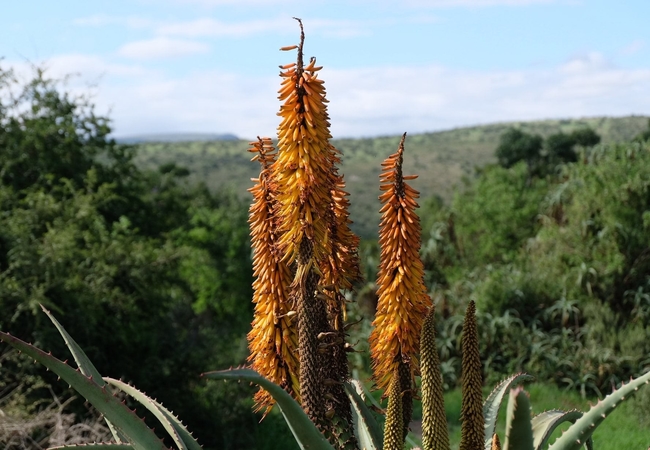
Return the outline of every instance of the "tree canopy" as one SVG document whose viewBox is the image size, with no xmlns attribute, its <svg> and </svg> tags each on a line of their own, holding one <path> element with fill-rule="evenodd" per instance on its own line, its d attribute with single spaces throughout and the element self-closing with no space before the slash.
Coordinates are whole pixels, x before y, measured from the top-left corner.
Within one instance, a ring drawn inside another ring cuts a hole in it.
<svg viewBox="0 0 650 450">
<path fill-rule="evenodd" d="M 250 405 L 237 399 L 236 390 L 197 383 L 200 372 L 243 363 L 246 357 L 245 336 L 252 313 L 250 301 L 252 277 L 246 206 L 238 197 L 226 191 L 211 192 L 202 186 L 192 186 L 184 182 L 185 168 L 164 166 L 158 171 L 142 171 L 134 163 L 135 147 L 120 145 L 110 138 L 110 119 L 96 114 L 90 100 L 66 93 L 63 85 L 38 69 L 32 81 L 22 83 L 9 71 L 0 70 L 0 325 L 0 329 L 26 337 L 57 354 L 66 354 L 63 342 L 39 309 L 41 304 L 55 312 L 71 335 L 80 343 L 101 371 L 133 382 L 185 418 L 207 446 L 216 447 L 225 439 L 234 447 L 250 447 L 252 437 L 233 433 L 250 416 L 227 411 L 247 411 Z M 8 366 L 6 360 L 0 369 L 4 386 L 16 386 L 27 372 L 35 374 L 36 367 Z M 225 414 L 214 416 L 218 404 L 221 411 L 227 406 Z"/>
<path fill-rule="evenodd" d="M 540 135 L 532 135 L 515 128 L 511 128 L 502 134 L 497 148 L 495 152 L 499 163 L 502 167 L 508 168 L 520 161 L 525 161 L 529 166 L 540 157 L 540 152 L 542 148 L 543 140 Z"/>
</svg>

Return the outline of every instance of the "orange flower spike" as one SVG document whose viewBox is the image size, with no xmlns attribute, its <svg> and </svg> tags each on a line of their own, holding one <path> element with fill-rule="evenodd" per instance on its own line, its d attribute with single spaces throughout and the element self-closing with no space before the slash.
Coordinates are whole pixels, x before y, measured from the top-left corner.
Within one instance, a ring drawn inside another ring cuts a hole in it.
<svg viewBox="0 0 650 450">
<path fill-rule="evenodd" d="M 270 167 L 275 158 L 273 146 L 269 137 L 253 142 L 249 151 L 258 153 L 252 158 L 259 161 L 262 167 L 255 186 L 248 190 L 254 195 L 250 210 L 249 223 L 251 231 L 251 242 L 253 250 L 254 289 L 253 300 L 255 307 L 252 328 L 248 335 L 250 354 L 249 359 L 253 369 L 269 379 L 282 386 L 296 398 L 299 398 L 299 362 L 296 355 L 298 344 L 297 334 L 291 318 L 288 296 L 291 274 L 287 265 L 280 260 L 275 249 L 277 238 L 274 225 L 275 186 L 270 173 Z M 267 413 L 274 402 L 272 398 L 265 390 L 261 389 L 255 394 L 256 410 L 266 409 Z"/>
<path fill-rule="evenodd" d="M 330 203 L 329 176 L 332 165 L 329 126 L 324 87 L 315 72 L 321 68 L 314 66 L 314 59 L 305 67 L 303 61 L 302 45 L 304 36 L 301 32 L 301 43 L 298 47 L 297 63 L 288 66 L 279 74 L 283 79 L 278 98 L 283 102 L 278 114 L 282 119 L 278 129 L 278 157 L 272 168 L 278 186 L 282 186 L 278 195 L 278 209 L 279 226 L 282 236 L 279 244 L 289 264 L 296 259 L 301 240 L 306 237 L 314 243 L 314 257 L 316 261 L 322 260 L 326 255 L 325 247 L 327 243 L 327 223 L 324 219 Z"/>
<path fill-rule="evenodd" d="M 405 183 L 405 179 L 413 179 L 412 175 L 404 178 L 402 171 L 405 133 L 401 140 L 398 151 L 389 157 L 382 163 L 383 171 L 380 176 L 381 186 L 382 217 L 380 225 L 379 242 L 381 249 L 379 273 L 377 277 L 378 291 L 378 304 L 372 332 L 369 339 L 375 380 L 378 387 L 386 392 L 392 375 L 401 362 L 410 364 L 412 376 L 418 369 L 419 336 L 423 320 L 432 302 L 428 295 L 424 282 L 424 267 L 419 255 L 421 240 L 421 231 L 419 219 L 415 213 L 417 192 Z"/>
<path fill-rule="evenodd" d="M 330 182 L 331 200 L 329 212 L 327 217 L 329 238 L 328 242 L 327 259 L 321 266 L 322 277 L 321 285 L 334 285 L 336 291 L 353 289 L 353 284 L 361 279 L 360 262 L 358 254 L 359 237 L 354 234 L 349 226 L 352 222 L 349 218 L 349 195 L 345 190 L 345 182 L 336 168 L 341 159 L 337 156 L 341 153 L 337 149 L 330 145 L 331 149 L 332 167 L 330 174 Z"/>
</svg>

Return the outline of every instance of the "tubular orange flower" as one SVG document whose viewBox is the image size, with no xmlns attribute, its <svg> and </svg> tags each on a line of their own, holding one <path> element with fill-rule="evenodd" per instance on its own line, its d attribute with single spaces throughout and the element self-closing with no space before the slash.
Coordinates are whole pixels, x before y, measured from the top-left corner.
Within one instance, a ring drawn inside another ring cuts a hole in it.
<svg viewBox="0 0 650 450">
<path fill-rule="evenodd" d="M 269 168 L 274 160 L 274 150 L 270 138 L 258 139 L 257 143 L 252 141 L 250 151 L 259 153 L 252 160 L 258 159 L 262 167 L 255 186 L 248 190 L 253 194 L 253 202 L 250 208 L 251 243 L 253 248 L 254 288 L 253 300 L 255 307 L 252 329 L 248 335 L 250 351 L 249 360 L 256 371 L 283 387 L 299 400 L 299 363 L 296 353 L 298 346 L 297 332 L 293 323 L 295 313 L 288 298 L 288 290 L 292 277 L 289 267 L 281 259 L 276 250 L 277 237 L 274 223 L 275 189 Z M 267 413 L 274 401 L 267 391 L 260 389 L 255 396 L 257 411 L 266 408 Z"/>
<path fill-rule="evenodd" d="M 291 298 L 295 299 L 298 323 L 300 378 L 300 396 L 303 408 L 312 421 L 321 428 L 337 448 L 356 448 L 356 442 L 353 435 L 339 432 L 342 427 L 331 424 L 351 424 L 351 412 L 349 402 L 341 383 L 347 375 L 347 361 L 345 357 L 342 320 L 344 304 L 339 289 L 351 285 L 355 272 L 353 258 L 331 259 L 332 252 L 355 247 L 356 243 L 349 229 L 344 193 L 340 192 L 342 182 L 335 167 L 338 161 L 337 150 L 328 142 L 331 138 L 323 83 L 318 77 L 319 68 L 314 58 L 305 66 L 303 60 L 304 33 L 300 22 L 301 36 L 296 63 L 281 66 L 282 85 L 278 98 L 283 102 L 279 114 L 282 119 L 278 129 L 278 156 L 272 167 L 273 178 L 277 185 L 275 215 L 280 236 L 278 247 L 285 262 L 296 269 L 291 287 Z M 322 283 L 329 280 L 335 286 L 325 288 Z M 326 421 L 327 415 L 333 415 L 338 420 Z M 331 323 L 328 319 L 328 310 L 335 317 Z"/>
<path fill-rule="evenodd" d="M 312 421 L 321 427 L 325 427 L 325 391 L 322 378 L 325 358 L 318 336 L 330 331 L 327 320 L 326 303 L 315 296 L 320 276 L 319 266 L 326 253 L 328 232 L 325 218 L 330 202 L 328 179 L 331 163 L 328 141 L 330 137 L 325 106 L 325 91 L 316 73 L 319 68 L 314 67 L 314 60 L 305 68 L 303 62 L 304 33 L 301 26 L 301 35 L 296 64 L 285 65 L 280 75 L 283 79 L 278 98 L 283 102 L 279 114 L 282 118 L 278 131 L 278 157 L 272 167 L 273 175 L 278 187 L 275 215 L 278 219 L 278 229 L 281 235 L 278 245 L 286 264 L 295 264 L 295 275 L 290 287 L 292 296 L 295 300 L 298 319 L 299 355 L 300 359 L 300 391 L 303 408 Z"/>
<path fill-rule="evenodd" d="M 284 102 L 278 114 L 282 119 L 278 132 L 278 158 L 273 167 L 274 177 L 281 188 L 278 194 L 278 214 L 280 230 L 283 234 L 280 245 L 289 263 L 296 260 L 302 240 L 306 237 L 313 245 L 313 261 L 320 261 L 324 258 L 327 241 L 327 223 L 324 216 L 330 204 L 329 177 L 332 164 L 328 115 L 325 106 L 326 100 L 324 86 L 317 73 L 322 67 L 316 67 L 314 57 L 305 68 L 302 59 L 302 40 L 305 36 L 301 34 L 301 43 L 298 47 L 298 61 L 279 74 L 283 79 L 279 99 Z"/>
<path fill-rule="evenodd" d="M 369 338 L 376 386 L 386 392 L 391 380 L 392 375 L 401 363 L 410 364 L 411 376 L 415 375 L 418 365 L 419 337 L 425 315 L 431 305 L 431 300 L 427 293 L 424 283 L 424 269 L 419 255 L 421 232 L 419 219 L 414 211 L 418 206 L 415 200 L 420 194 L 403 181 L 416 178 L 403 176 L 402 169 L 405 135 L 401 139 L 398 151 L 382 162 L 383 172 L 380 177 L 382 182 L 380 189 L 384 191 L 380 197 L 382 203 L 379 242 L 381 249 L 380 263 L 377 285 L 378 304 L 372 332 Z"/>
<path fill-rule="evenodd" d="M 331 199 L 327 221 L 329 240 L 326 260 L 321 264 L 322 280 L 322 285 L 333 285 L 336 290 L 351 290 L 355 282 L 361 280 L 360 263 L 358 254 L 359 238 L 351 230 L 349 226 L 351 222 L 348 211 L 349 205 L 348 194 L 345 190 L 345 182 L 336 167 L 340 162 L 339 151 L 330 144 L 332 163 L 329 179 Z"/>
<path fill-rule="evenodd" d="M 336 380 L 347 380 L 349 376 L 349 369 L 345 344 L 345 298 L 342 291 L 352 289 L 355 282 L 361 279 L 358 252 L 359 238 L 353 234 L 349 227 L 350 222 L 348 210 L 349 202 L 347 198 L 349 194 L 344 191 L 345 185 L 342 176 L 338 174 L 336 166 L 340 161 L 338 156 L 339 151 L 330 145 L 333 162 L 330 174 L 330 183 L 331 201 L 327 215 L 328 233 L 328 247 L 326 253 L 327 257 L 320 263 L 320 270 L 322 274 L 320 284 L 328 287 L 322 291 L 324 295 L 320 297 L 327 302 L 327 315 L 335 337 L 331 345 L 331 358 L 325 368 L 326 372 L 326 378 Z M 351 411 L 346 401 L 347 396 L 342 384 L 334 383 L 326 388 L 328 394 L 337 400 L 331 404 L 335 415 L 351 425 L 352 421 Z M 354 448 L 350 443 L 349 447 Z"/>
</svg>

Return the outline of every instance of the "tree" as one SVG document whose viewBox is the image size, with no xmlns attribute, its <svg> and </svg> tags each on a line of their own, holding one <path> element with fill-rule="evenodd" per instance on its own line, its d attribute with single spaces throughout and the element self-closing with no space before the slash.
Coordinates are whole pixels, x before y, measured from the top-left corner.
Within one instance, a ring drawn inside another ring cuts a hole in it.
<svg viewBox="0 0 650 450">
<path fill-rule="evenodd" d="M 575 144 L 584 147 L 592 147 L 600 143 L 601 137 L 592 129 L 588 127 L 584 127 L 576 130 L 571 133 L 571 136 L 574 138 Z"/>
<path fill-rule="evenodd" d="M 551 163 L 575 162 L 577 159 L 577 155 L 574 150 L 574 147 L 576 143 L 574 138 L 572 135 L 559 132 L 548 137 L 545 142 L 545 147 L 547 154 L 547 160 Z"/>
<path fill-rule="evenodd" d="M 195 383 L 199 374 L 214 367 L 242 364 L 246 359 L 245 338 L 252 311 L 250 299 L 252 278 L 246 204 L 235 196 L 183 184 L 184 169 L 173 166 L 154 172 L 141 171 L 134 163 L 135 148 L 116 144 L 110 137 L 109 119 L 96 114 L 89 100 L 72 96 L 38 69 L 32 81 L 22 85 L 11 73 L 0 69 L 0 207 L 4 213 L 0 215 L 0 330 L 21 335 L 60 355 L 65 351 L 55 330 L 43 324 L 39 303 L 54 311 L 101 371 L 130 380 L 188 419 L 189 425 L 210 447 L 255 448 L 254 436 L 231 432 L 247 427 L 249 404 L 239 401 L 235 390 Z M 11 380 L 10 373 L 21 374 L 11 382 L 19 385 L 22 373 L 0 364 L 0 379 Z M 38 391 L 31 391 L 29 402 L 39 403 Z M 220 414 L 214 414 L 219 403 Z"/>
<path fill-rule="evenodd" d="M 503 167 L 508 169 L 520 161 L 525 161 L 530 169 L 534 165 L 535 161 L 539 159 L 543 141 L 542 137 L 538 135 L 532 135 L 515 128 L 510 128 L 501 136 L 499 145 L 496 150 L 496 154 L 499 164 Z"/>
<path fill-rule="evenodd" d="M 4 94 L 0 99 L 0 178 L 3 185 L 19 190 L 36 185 L 43 187 L 49 186 L 52 181 L 64 178 L 73 182 L 76 187 L 81 187 L 88 171 L 94 168 L 98 182 L 124 182 L 137 173 L 133 161 L 134 147 L 116 144 L 109 136 L 111 130 L 107 118 L 95 114 L 94 107 L 87 98 L 72 96 L 61 89 L 60 82 L 46 77 L 43 69 L 36 69 L 34 79 L 22 86 L 11 71 L 0 69 L 0 88 Z"/>
<path fill-rule="evenodd" d="M 548 162 L 552 164 L 571 162 L 577 161 L 576 146 L 587 147 L 592 147 L 600 142 L 601 138 L 594 130 L 588 127 L 584 127 L 576 130 L 568 134 L 561 132 L 551 135 L 546 140 L 545 145 Z"/>
<path fill-rule="evenodd" d="M 647 129 L 640 133 L 636 136 L 634 137 L 633 141 L 638 142 L 642 142 L 646 141 L 650 139 L 650 118 L 648 121 L 648 125 Z"/>
</svg>

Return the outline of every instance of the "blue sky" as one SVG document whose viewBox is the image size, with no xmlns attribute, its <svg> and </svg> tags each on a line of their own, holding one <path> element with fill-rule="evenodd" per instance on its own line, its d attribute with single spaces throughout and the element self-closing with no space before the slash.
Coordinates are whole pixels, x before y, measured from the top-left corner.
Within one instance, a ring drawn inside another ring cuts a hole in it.
<svg viewBox="0 0 650 450">
<path fill-rule="evenodd" d="M 296 54 L 280 52 L 279 47 L 297 43 L 299 30 L 292 16 L 302 17 L 306 31 L 305 56 L 317 56 L 327 88 L 333 137 L 350 137 L 425 132 L 470 125 L 505 121 L 650 113 L 650 32 L 647 25 L 650 3 L 646 0 L 447 0 L 361 1 L 226 0 L 26 1 L 5 4 L 0 20 L 0 64 L 28 78 L 30 64 L 45 65 L 53 78 L 75 73 L 68 83 L 71 92 L 91 93 L 100 113 L 110 115 L 116 136 L 165 132 L 234 133 L 249 140 L 257 135 L 274 136 L 277 123 L 278 66 L 292 61 Z"/>
</svg>

